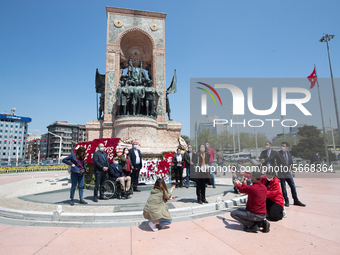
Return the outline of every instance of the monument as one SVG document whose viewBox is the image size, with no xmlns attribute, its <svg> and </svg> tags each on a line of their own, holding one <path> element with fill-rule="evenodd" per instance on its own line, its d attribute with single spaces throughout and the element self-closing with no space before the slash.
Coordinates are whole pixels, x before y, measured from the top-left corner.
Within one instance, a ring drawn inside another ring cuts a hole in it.
<svg viewBox="0 0 340 255">
<path fill-rule="evenodd" d="M 110 7 L 106 7 L 107 17 L 107 36 L 106 69 L 104 76 L 96 70 L 96 92 L 101 94 L 98 106 L 97 119 L 86 123 L 87 136 L 89 140 L 100 138 L 124 138 L 131 137 L 139 142 L 144 157 L 158 157 L 162 152 L 175 150 L 178 145 L 182 125 L 170 118 L 170 108 L 168 94 L 177 92 L 177 80 L 175 72 L 170 86 L 166 90 L 165 57 L 165 22 L 166 14 L 160 13 Z"/>
</svg>

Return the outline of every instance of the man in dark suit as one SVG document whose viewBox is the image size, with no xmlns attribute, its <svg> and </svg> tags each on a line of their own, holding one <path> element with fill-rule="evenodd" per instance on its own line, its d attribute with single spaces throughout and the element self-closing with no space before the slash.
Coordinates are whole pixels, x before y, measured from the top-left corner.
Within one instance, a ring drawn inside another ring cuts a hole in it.
<svg viewBox="0 0 340 255">
<path fill-rule="evenodd" d="M 108 171 L 110 176 L 116 179 L 116 181 L 120 182 L 122 189 L 120 196 L 122 196 L 122 195 L 126 198 L 128 198 L 129 194 L 131 180 L 130 176 L 125 176 L 124 172 L 123 172 L 122 168 L 119 164 L 119 158 L 117 157 L 116 156 L 113 160 L 113 162 L 109 167 Z"/>
<path fill-rule="evenodd" d="M 100 195 L 100 199 L 102 199 L 107 200 L 108 198 L 104 196 L 104 185 L 109 165 L 107 154 L 104 152 L 105 148 L 103 143 L 98 144 L 98 150 L 93 154 L 94 166 L 95 181 L 94 196 L 93 200 L 94 202 L 98 202 L 98 189 L 99 187 Z"/>
<path fill-rule="evenodd" d="M 137 142 L 133 142 L 132 147 L 133 145 L 133 148 L 129 150 L 129 153 L 131 161 L 131 168 L 132 172 L 131 175 L 133 186 L 133 191 L 139 192 L 141 191 L 137 189 L 138 182 L 140 170 L 142 167 L 142 159 L 140 150 L 137 149 Z"/>
<path fill-rule="evenodd" d="M 274 170 L 276 170 L 277 169 L 278 173 L 277 173 L 281 183 L 281 188 L 285 202 L 284 206 L 288 207 L 289 205 L 289 200 L 287 195 L 286 186 L 286 181 L 290 187 L 293 199 L 294 199 L 294 205 L 301 206 L 307 206 L 298 200 L 297 194 L 295 185 L 291 170 L 293 162 L 292 161 L 292 156 L 288 150 L 289 146 L 287 142 L 282 142 L 281 145 L 281 150 L 276 152 L 272 151 L 272 155 L 270 157 L 261 160 L 262 163 L 266 163 L 270 161 L 276 160 L 277 164 L 277 165 L 276 169 L 274 166 Z"/>
<path fill-rule="evenodd" d="M 273 152 L 274 154 L 275 152 L 276 151 L 272 151 L 271 146 L 272 146 L 270 142 L 268 141 L 266 141 L 265 144 L 266 149 L 262 151 L 259 158 L 261 159 L 265 159 L 271 156 Z M 275 159 L 272 160 L 262 164 L 262 166 L 275 166 Z"/>
</svg>

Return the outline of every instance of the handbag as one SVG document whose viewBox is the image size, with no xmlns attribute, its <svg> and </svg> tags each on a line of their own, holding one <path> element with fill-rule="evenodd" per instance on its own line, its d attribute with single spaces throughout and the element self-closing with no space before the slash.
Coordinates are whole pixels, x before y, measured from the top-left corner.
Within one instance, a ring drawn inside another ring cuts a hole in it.
<svg viewBox="0 0 340 255">
<path fill-rule="evenodd" d="M 80 175 L 80 176 L 84 174 L 85 173 L 85 169 L 80 169 L 78 175 Z"/>
</svg>

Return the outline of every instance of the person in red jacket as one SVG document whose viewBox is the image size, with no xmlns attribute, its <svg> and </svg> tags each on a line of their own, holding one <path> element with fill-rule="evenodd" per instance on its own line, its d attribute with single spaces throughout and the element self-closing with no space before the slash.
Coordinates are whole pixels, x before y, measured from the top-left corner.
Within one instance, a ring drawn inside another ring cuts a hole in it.
<svg viewBox="0 0 340 255">
<path fill-rule="evenodd" d="M 263 227 L 263 232 L 265 233 L 269 232 L 270 228 L 270 223 L 265 220 L 267 211 L 266 212 L 266 207 L 267 189 L 261 182 L 261 172 L 252 172 L 250 177 L 253 185 L 241 184 L 239 180 L 234 180 L 234 184 L 240 192 L 248 194 L 248 198 L 246 208 L 240 208 L 231 212 L 231 217 L 243 224 L 245 232 L 252 232 L 256 233 L 259 231 L 259 227 Z"/>
<path fill-rule="evenodd" d="M 275 175 L 275 171 L 271 168 L 270 167 L 267 171 L 266 176 L 265 178 L 261 178 L 261 183 L 267 187 L 267 196 L 266 203 L 267 215 L 267 219 L 271 221 L 277 221 L 282 219 L 283 215 L 284 201 L 283 196 L 280 185 L 280 181 Z"/>
</svg>

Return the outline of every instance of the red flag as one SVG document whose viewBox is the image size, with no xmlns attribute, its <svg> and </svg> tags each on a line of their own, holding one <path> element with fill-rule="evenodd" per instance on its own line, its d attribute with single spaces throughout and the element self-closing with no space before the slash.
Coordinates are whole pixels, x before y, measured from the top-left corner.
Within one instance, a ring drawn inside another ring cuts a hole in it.
<svg viewBox="0 0 340 255">
<path fill-rule="evenodd" d="M 311 89 L 314 87 L 317 80 L 316 72 L 315 70 L 315 66 L 313 71 L 310 75 L 310 76 L 307 77 L 311 84 L 310 90 Z"/>
</svg>

